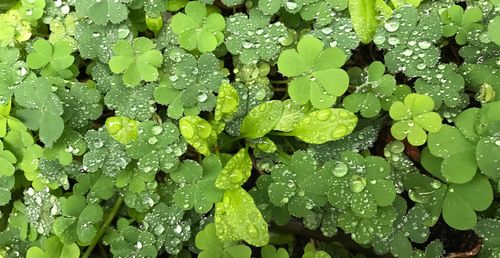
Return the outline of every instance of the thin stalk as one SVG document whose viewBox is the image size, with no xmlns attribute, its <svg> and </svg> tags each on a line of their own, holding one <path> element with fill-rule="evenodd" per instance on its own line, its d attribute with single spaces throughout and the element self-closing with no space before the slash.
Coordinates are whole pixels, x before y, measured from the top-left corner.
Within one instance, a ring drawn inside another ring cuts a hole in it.
<svg viewBox="0 0 500 258">
<path fill-rule="evenodd" d="M 104 234 L 106 229 L 111 223 L 119 210 L 123 202 L 123 198 L 120 196 L 116 201 L 109 213 L 108 216 L 99 230 L 96 236 L 92 242 L 88 247 L 85 252 L 81 258 L 88 258 L 97 244 Z"/>
</svg>

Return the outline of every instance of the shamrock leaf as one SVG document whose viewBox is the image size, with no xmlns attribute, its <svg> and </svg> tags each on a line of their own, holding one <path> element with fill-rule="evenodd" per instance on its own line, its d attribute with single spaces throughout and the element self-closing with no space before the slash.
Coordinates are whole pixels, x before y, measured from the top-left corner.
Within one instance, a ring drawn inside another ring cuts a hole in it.
<svg viewBox="0 0 500 258">
<path fill-rule="evenodd" d="M 219 158 L 216 156 L 212 155 L 206 157 L 203 161 L 201 165 L 191 160 L 187 160 L 181 163 L 175 171 L 170 172 L 171 177 L 174 182 L 182 184 L 173 196 L 174 202 L 185 210 L 188 210 L 194 208 L 196 212 L 202 214 L 206 213 L 212 209 L 214 203 L 220 201 L 222 198 L 223 192 L 215 187 L 214 183 L 222 168 Z"/>
<path fill-rule="evenodd" d="M 229 258 L 233 257 L 250 258 L 251 256 L 251 250 L 248 246 L 244 245 L 237 244 L 237 242 L 232 242 L 223 241 L 217 236 L 216 231 L 216 227 L 214 223 L 210 223 L 205 226 L 203 230 L 199 231 L 195 239 L 196 247 L 200 249 L 201 251 L 198 257 L 203 258 Z"/>
<path fill-rule="evenodd" d="M 117 228 L 107 235 L 110 240 L 106 241 L 110 246 L 110 250 L 113 256 L 120 257 L 132 256 L 144 258 L 157 256 L 158 250 L 156 246 L 156 238 L 154 234 L 148 231 L 141 230 L 134 226 L 131 226 L 125 218 L 120 218 L 117 222 Z"/>
<path fill-rule="evenodd" d="M 62 134 L 64 127 L 64 122 L 61 116 L 63 112 L 63 107 L 59 98 L 52 91 L 52 86 L 48 79 L 40 77 L 25 81 L 24 81 L 24 82 L 16 88 L 15 94 L 16 102 L 23 108 L 16 111 L 16 116 L 22 120 L 26 125 L 29 128 L 33 130 L 39 130 L 39 135 L 40 139 L 45 145 L 50 147 Z"/>
<path fill-rule="evenodd" d="M 319 109 L 331 107 L 335 102 L 337 97 L 342 95 L 347 89 L 349 82 L 349 78 L 346 72 L 339 68 L 346 62 L 346 57 L 343 51 L 337 48 L 328 48 L 324 49 L 323 43 L 317 38 L 310 36 L 306 36 L 300 40 L 297 46 L 297 50 L 293 50 L 289 49 L 282 52 L 278 60 L 278 69 L 284 75 L 292 78 L 287 91 L 292 99 L 300 104 L 305 104 L 310 101 L 314 107 Z"/>
<path fill-rule="evenodd" d="M 104 102 L 108 108 L 115 110 L 116 115 L 128 117 L 137 120 L 142 121 L 150 119 L 155 110 L 154 105 L 153 92 L 157 85 L 155 84 L 147 84 L 143 86 L 134 88 L 130 87 L 124 87 L 123 83 L 120 78 L 116 76 L 112 76 L 110 79 L 111 86 L 104 98 Z"/>
<path fill-rule="evenodd" d="M 76 258 L 80 257 L 80 249 L 76 243 L 65 244 L 60 241 L 58 237 L 54 236 L 44 241 L 43 249 L 37 246 L 30 247 L 27 252 L 26 257 L 29 258 Z"/>
<path fill-rule="evenodd" d="M 88 125 L 90 120 L 95 120 L 102 114 L 103 108 L 101 101 L 101 96 L 98 90 L 90 84 L 78 83 L 74 83 L 69 90 L 65 88 L 57 93 L 63 104 L 64 112 L 62 116 L 66 124 L 76 129 L 84 127 Z"/>
<path fill-rule="evenodd" d="M 188 50 L 192 50 L 196 49 L 203 53 L 214 51 L 217 46 L 221 44 L 224 39 L 224 35 L 222 32 L 225 27 L 225 21 L 223 16 L 217 12 L 208 13 L 204 4 L 198 1 L 189 1 L 185 7 L 185 13 L 178 13 L 172 17 L 171 27 L 173 32 L 179 36 L 179 40 L 180 46 Z"/>
<path fill-rule="evenodd" d="M 97 203 L 102 200 L 108 200 L 114 195 L 115 191 L 114 185 L 115 183 L 113 178 L 103 175 L 100 171 L 92 173 L 83 173 L 79 174 L 76 178 L 77 182 L 73 187 L 73 191 L 74 195 L 87 196 L 87 200 L 88 204 Z"/>
<path fill-rule="evenodd" d="M 15 169 L 14 165 L 17 161 L 17 159 L 13 153 L 8 150 L 4 149 L 4 145 L 2 141 L 0 141 L 0 178 L 5 177 L 9 177 L 13 175 L 15 171 Z"/>
<path fill-rule="evenodd" d="M 105 25 L 108 21 L 114 24 L 118 24 L 127 18 L 129 12 L 126 4 L 131 2 L 131 0 L 103 0 L 99 1 L 89 0 L 83 0 L 75 2 L 76 13 L 82 16 L 86 16 L 90 18 L 95 24 L 100 25 Z"/>
<path fill-rule="evenodd" d="M 102 220 L 103 214 L 103 210 L 99 204 L 87 204 L 85 197 L 78 195 L 72 195 L 67 198 L 62 197 L 60 200 L 61 204 L 62 216 L 55 219 L 53 227 L 54 229 L 54 233 L 60 238 L 63 243 L 69 244 L 78 241 L 89 245 L 96 235 L 98 230 L 98 223 Z"/>
<path fill-rule="evenodd" d="M 102 128 L 95 130 L 89 130 L 85 135 L 85 140 L 89 149 L 85 154 L 82 161 L 85 169 L 91 172 L 94 172 L 101 168 L 104 175 L 111 176 L 115 176 L 117 172 L 125 168 L 130 161 L 130 160 L 125 151 L 125 147 L 120 143 L 116 141 Z"/>
<path fill-rule="evenodd" d="M 183 246 L 184 242 L 189 240 L 191 235 L 190 219 L 184 219 L 184 213 L 182 209 L 176 206 L 167 206 L 165 203 L 161 202 L 154 207 L 151 211 L 147 213 L 142 223 L 144 229 L 154 234 L 156 238 L 156 246 L 159 247 L 163 246 L 165 250 L 170 254 L 175 254 L 179 253 Z"/>
<path fill-rule="evenodd" d="M 307 21 L 315 20 L 315 25 L 320 26 L 324 26 L 328 24 L 334 20 L 334 15 L 344 10 L 348 7 L 348 0 L 330 0 L 326 1 L 316 0 L 311 1 L 307 1 L 301 10 L 300 14 L 303 19 Z"/>
<path fill-rule="evenodd" d="M 289 258 L 288 252 L 283 248 L 276 249 L 274 246 L 270 245 L 267 245 L 261 248 L 261 257 L 266 258 Z"/>
<path fill-rule="evenodd" d="M 420 15 L 414 7 L 407 5 L 394 10 L 391 17 L 384 22 L 383 26 L 378 26 L 376 34 L 373 38 L 373 42 L 377 45 L 385 49 L 389 50 L 384 57 L 385 63 L 388 69 L 391 73 L 395 73 L 399 71 L 410 77 L 420 76 L 424 74 L 435 66 L 439 60 L 439 49 L 433 45 L 442 37 L 442 29 L 437 12 L 431 12 Z"/>
<path fill-rule="evenodd" d="M 325 169 L 333 172 L 332 182 L 332 186 L 328 192 L 328 201 L 335 207 L 344 209 L 349 208 L 359 217 L 368 218 L 375 216 L 379 207 L 384 207 L 392 204 L 396 196 L 396 190 L 394 184 L 391 180 L 386 179 L 390 174 L 391 169 L 388 163 L 382 158 L 372 156 L 364 158 L 360 155 L 353 152 L 344 152 L 342 155 L 342 161 L 331 161 L 325 164 Z"/>
<path fill-rule="evenodd" d="M 113 50 L 114 56 L 109 61 L 109 66 L 112 72 L 118 74 L 123 74 L 122 80 L 127 86 L 134 87 L 138 85 L 143 80 L 147 82 L 157 81 L 158 77 L 158 72 L 157 68 L 161 66 L 163 59 L 160 51 L 153 49 L 155 45 L 149 38 L 140 37 L 135 39 L 131 45 L 127 40 L 118 40 L 113 46 Z"/>
<path fill-rule="evenodd" d="M 71 130 L 66 130 L 59 139 L 55 142 L 51 148 L 46 147 L 43 154 L 45 158 L 52 160 L 58 160 L 61 165 L 69 165 L 73 160 L 73 155 L 80 156 L 84 154 L 87 150 L 87 146 L 84 140 L 82 135 L 75 131 Z"/>
<path fill-rule="evenodd" d="M 219 88 L 224 81 L 225 83 L 226 72 L 223 68 L 221 61 L 216 58 L 213 54 L 209 53 L 202 54 L 198 58 L 188 53 L 179 52 L 179 56 L 176 56 L 172 62 L 168 77 L 162 77 L 158 86 L 154 92 L 154 97 L 157 102 L 164 105 L 168 105 L 167 115 L 178 120 L 183 115 L 198 115 L 200 111 L 211 111 L 216 105 L 216 98 L 214 94 L 218 92 Z"/>
<path fill-rule="evenodd" d="M 370 65 L 365 71 L 367 80 L 362 83 L 361 85 L 357 86 L 355 92 L 347 96 L 343 100 L 343 104 L 346 109 L 353 112 L 360 112 L 363 117 L 371 118 L 378 115 L 382 107 L 381 99 L 391 96 L 396 87 L 396 82 L 393 76 L 384 73 L 385 71 L 385 67 L 381 62 L 377 61 L 370 64 Z"/>
<path fill-rule="evenodd" d="M 139 168 L 147 173 L 151 171 L 163 170 L 165 172 L 177 166 L 179 157 L 184 153 L 187 147 L 185 142 L 179 138 L 180 134 L 178 128 L 173 123 L 166 121 L 160 125 L 152 121 L 145 121 L 140 124 L 138 128 L 138 138 L 126 147 L 129 157 L 138 160 L 137 164 Z"/>
<path fill-rule="evenodd" d="M 492 19 L 488 25 L 488 34 L 492 41 L 496 43 L 494 44 L 500 45 L 500 36 L 498 32 L 500 29 L 500 17 L 499 19 L 498 16 L 493 19 L 493 21 Z"/>
<path fill-rule="evenodd" d="M 455 36 L 456 43 L 460 45 L 464 45 L 467 41 L 467 35 L 470 31 L 477 30 L 482 30 L 482 25 L 479 23 L 482 19 L 482 13 L 480 8 L 476 6 L 468 8 L 464 11 L 462 7 L 457 5 L 453 5 L 441 13 L 441 21 L 443 24 L 443 36 L 448 37 Z"/>
<path fill-rule="evenodd" d="M 4 175 L 0 176 L 0 205 L 4 205 L 8 204 L 11 200 L 11 191 L 14 187 L 15 183 L 15 177 L 13 176 L 2 176 Z"/>
<path fill-rule="evenodd" d="M 124 24 L 120 25 L 99 25 L 83 21 L 79 21 L 76 25 L 75 33 L 75 37 L 78 43 L 79 54 L 84 58 L 97 59 L 104 63 L 108 63 L 113 54 L 113 50 L 112 45 L 121 39 L 125 39 L 132 40 L 132 35 L 128 26 Z"/>
<path fill-rule="evenodd" d="M 268 193 L 271 203 L 277 206 L 281 206 L 288 205 L 288 209 L 291 215 L 299 217 L 304 217 L 309 214 L 314 207 L 321 207 L 327 202 L 326 193 L 328 190 L 328 185 L 323 182 L 331 182 L 332 178 L 330 170 L 318 168 L 316 161 L 309 155 L 302 151 L 299 151 L 294 153 L 290 161 L 282 164 L 278 164 L 272 167 L 271 172 L 271 177 L 273 182 L 269 185 Z"/>
<path fill-rule="evenodd" d="M 374 216 L 369 218 L 359 217 L 352 211 L 350 210 L 340 213 L 337 222 L 340 228 L 346 232 L 351 234 L 351 238 L 356 242 L 360 244 L 368 244 L 375 238 L 382 238 L 387 236 L 392 232 L 393 224 L 395 221 L 397 215 L 393 206 L 379 208 Z"/>
<path fill-rule="evenodd" d="M 227 31 L 229 34 L 226 38 L 225 44 L 227 48 L 233 55 L 237 55 L 240 61 L 245 64 L 257 63 L 260 60 L 271 61 L 275 60 L 281 50 L 280 43 L 285 40 L 286 32 L 286 28 L 282 22 L 269 23 L 270 16 L 265 15 L 257 9 L 253 9 L 249 12 L 249 16 L 242 13 L 236 13 L 228 18 Z M 269 40 L 272 38 L 278 40 Z"/>
<path fill-rule="evenodd" d="M 22 0 L 21 2 L 21 6 L 19 9 L 20 14 L 24 17 L 23 18 L 29 21 L 35 21 L 39 19 L 43 16 L 45 5 L 46 7 L 46 2 L 43 0 Z"/>
<path fill-rule="evenodd" d="M 349 51 L 358 47 L 360 40 L 358 36 L 354 30 L 352 21 L 348 18 L 343 17 L 334 19 L 331 23 L 324 26 L 315 26 L 314 29 L 309 33 L 322 41 L 327 46 L 340 48 L 342 50 L 349 56 L 351 51 Z"/>
<path fill-rule="evenodd" d="M 238 188 L 230 190 L 225 190 L 222 202 L 215 203 L 215 226 L 217 236 L 223 241 L 236 241 L 243 240 L 248 243 L 255 246 L 263 246 L 268 244 L 269 240 L 268 225 L 264 220 L 260 212 L 257 208 L 251 196 L 242 188 Z"/>
<path fill-rule="evenodd" d="M 74 63 L 74 58 L 71 54 L 73 51 L 70 46 L 66 41 L 57 41 L 53 44 L 44 39 L 39 39 L 34 43 L 32 52 L 27 56 L 26 61 L 28 65 L 31 69 L 41 69 L 40 74 L 45 77 L 60 76 L 67 79 L 73 77 L 73 72 L 68 68 Z"/>
<path fill-rule="evenodd" d="M 50 193 L 48 187 L 44 187 L 41 191 L 36 190 L 31 187 L 27 187 L 24 191 L 24 198 L 25 210 L 26 218 L 30 226 L 36 230 L 36 232 L 42 235 L 49 235 L 52 233 L 53 229 L 54 216 L 60 212 L 60 203 L 59 199 Z"/>
<path fill-rule="evenodd" d="M 228 190 L 237 188 L 243 185 L 250 176 L 252 167 L 252 160 L 248 154 L 247 149 L 240 149 L 226 164 L 219 175 L 217 177 L 215 184 L 216 187 L 223 190 Z"/>
<path fill-rule="evenodd" d="M 419 146 L 424 144 L 427 139 L 426 131 L 433 133 L 436 133 L 440 131 L 442 126 L 441 121 L 442 119 L 438 113 L 431 112 L 434 108 L 434 104 L 433 99 L 425 95 L 415 94 L 410 94 L 405 97 L 404 102 L 398 101 L 393 103 L 389 111 L 390 117 L 397 122 L 391 126 L 391 134 L 398 140 L 402 140 L 407 137 L 409 142 L 414 146 Z"/>
<path fill-rule="evenodd" d="M 325 251 L 317 250 L 316 249 L 312 243 L 308 243 L 304 248 L 304 253 L 302 257 L 303 258 L 330 258 L 331 256 L 326 252 Z"/>
<path fill-rule="evenodd" d="M 465 84 L 464 79 L 460 74 L 456 73 L 454 67 L 448 64 L 439 64 L 437 67 L 438 74 L 436 70 L 428 71 L 428 75 L 424 75 L 415 82 L 415 88 L 417 93 L 426 95 L 432 98 L 436 104 L 435 108 L 439 108 L 443 104 L 448 107 L 456 107 L 460 102 L 463 89 Z"/>
<path fill-rule="evenodd" d="M 253 199 L 258 209 L 260 210 L 263 217 L 267 222 L 273 221 L 279 225 L 283 225 L 287 224 L 290 220 L 290 215 L 288 211 L 288 207 L 286 205 L 278 206 L 274 205 L 270 200 L 268 192 L 269 185 L 274 182 L 273 181 L 270 175 L 263 175 L 258 177 L 256 182 L 256 186 L 252 188 L 249 192 Z"/>
<path fill-rule="evenodd" d="M 484 255 L 484 257 L 493 256 L 500 251 L 499 241 L 498 240 L 500 237 L 500 221 L 497 219 L 485 218 L 478 221 L 476 228 L 473 230 L 484 240 L 483 245 L 480 255 Z"/>
</svg>

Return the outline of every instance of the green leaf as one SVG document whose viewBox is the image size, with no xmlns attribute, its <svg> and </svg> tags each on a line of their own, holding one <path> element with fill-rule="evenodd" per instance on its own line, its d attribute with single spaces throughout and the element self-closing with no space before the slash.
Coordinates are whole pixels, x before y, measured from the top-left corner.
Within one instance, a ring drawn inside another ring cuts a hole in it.
<svg viewBox="0 0 500 258">
<path fill-rule="evenodd" d="M 210 223 L 205 226 L 203 230 L 199 231 L 196 236 L 195 241 L 196 247 L 200 249 L 201 251 L 199 255 L 200 258 L 221 258 L 232 257 L 251 258 L 251 250 L 248 246 L 244 245 L 240 245 L 235 242 L 222 242 L 220 238 L 216 234 L 216 227 L 214 223 Z"/>
<path fill-rule="evenodd" d="M 261 248 L 261 254 L 262 258 L 289 258 L 288 252 L 283 248 L 276 249 L 274 246 L 270 245 L 267 245 Z"/>
<path fill-rule="evenodd" d="M 242 188 L 237 188 L 232 190 L 226 190 L 224 193 L 223 201 L 216 203 L 215 216 L 215 225 L 217 236 L 223 241 L 236 241 L 243 240 L 248 243 L 255 246 L 265 246 L 269 241 L 268 225 L 264 220 L 260 212 L 257 208 L 251 196 Z"/>
<path fill-rule="evenodd" d="M 210 149 L 217 139 L 217 135 L 210 124 L 202 118 L 195 116 L 187 116 L 179 119 L 179 125 L 180 131 L 185 140 L 191 145 L 199 152 L 207 156 L 210 154 Z"/>
<path fill-rule="evenodd" d="M 496 43 L 494 44 L 500 45 L 500 32 L 499 34 L 500 28 L 500 19 L 497 15 L 496 17 L 492 19 L 488 25 L 488 34 L 492 41 Z"/>
<path fill-rule="evenodd" d="M 106 23 L 110 22 L 114 24 L 118 24 L 127 18 L 129 11 L 126 4 L 131 2 L 131 0 L 104 0 L 100 1 L 88 0 L 84 0 L 75 2 L 76 11 L 79 15 L 84 16 L 88 16 L 95 24 L 100 25 L 106 25 Z"/>
<path fill-rule="evenodd" d="M 237 92 L 231 84 L 227 83 L 223 83 L 220 87 L 219 90 L 215 109 L 215 113 L 214 117 L 215 121 L 226 120 L 230 120 L 235 112 L 236 112 L 239 104 L 239 97 Z"/>
<path fill-rule="evenodd" d="M 331 108 L 329 109 L 323 109 L 311 112 L 302 118 L 293 128 L 290 134 L 308 143 L 317 144 L 321 144 L 326 142 L 340 139 L 353 131 L 357 123 L 357 118 L 354 114 L 342 109 L 335 109 Z"/>
<path fill-rule="evenodd" d="M 375 2 L 368 0 L 349 0 L 349 11 L 351 19 L 353 23 L 354 29 L 360 38 L 362 43 L 366 44 L 372 41 L 374 35 L 379 22 L 376 18 L 377 13 L 375 9 Z"/>
<path fill-rule="evenodd" d="M 253 139 L 261 137 L 265 135 L 272 130 L 279 121 L 282 115 L 283 111 L 283 103 L 280 101 L 275 100 L 271 101 L 265 102 L 253 108 L 245 117 L 243 121 L 241 126 L 240 131 L 241 136 L 248 138 Z"/>
<path fill-rule="evenodd" d="M 56 41 L 53 45 L 48 41 L 44 39 L 38 39 L 33 45 L 33 51 L 27 56 L 26 61 L 29 67 L 33 69 L 41 69 L 41 75 L 48 77 L 55 76 L 60 76 L 67 79 L 72 77 L 73 73 L 68 68 L 74 63 L 74 58 L 71 54 L 72 50 L 69 44 L 65 41 Z"/>
<path fill-rule="evenodd" d="M 76 243 L 66 244 L 61 243 L 59 239 L 55 236 L 45 240 L 43 245 L 44 249 L 39 248 L 41 247 L 34 246 L 28 249 L 26 256 L 28 258 L 76 258 L 80 257 L 80 249 Z"/>
<path fill-rule="evenodd" d="M 191 1 L 186 4 L 185 13 L 178 13 L 172 17 L 171 27 L 173 32 L 179 36 L 179 42 L 182 47 L 188 50 L 192 50 L 196 49 L 203 53 L 214 51 L 217 46 L 221 44 L 224 37 L 222 33 L 225 27 L 225 19 L 221 14 L 214 12 L 208 13 L 204 4 L 198 1 Z"/>
<path fill-rule="evenodd" d="M 139 123 L 136 121 L 126 117 L 114 116 L 107 118 L 105 123 L 107 131 L 111 137 L 112 137 L 117 141 L 125 145 L 126 145 L 137 139 L 138 135 L 138 131 Z"/>
<path fill-rule="evenodd" d="M 478 175 L 476 177 L 466 184 L 461 184 L 451 185 L 447 193 L 443 203 L 443 217 L 446 223 L 455 229 L 466 230 L 474 228 L 477 222 L 477 217 L 475 211 L 481 211 L 487 209 L 490 205 L 493 199 L 493 192 L 491 186 L 486 177 Z"/>
<path fill-rule="evenodd" d="M 243 185 L 250 176 L 252 167 L 252 161 L 246 149 L 240 149 L 226 164 L 217 178 L 215 182 L 215 186 L 220 189 L 224 190 L 228 190 L 237 188 Z"/>
<path fill-rule="evenodd" d="M 133 87 L 137 86 L 142 80 L 149 82 L 156 81 L 159 75 L 157 70 L 161 65 L 163 61 L 163 58 L 160 51 L 153 49 L 155 45 L 149 38 L 139 37 L 134 40 L 132 45 L 126 40 L 118 40 L 113 46 L 114 56 L 109 61 L 109 66 L 112 72 L 118 74 L 123 74 L 123 82 L 127 85 Z"/>
<path fill-rule="evenodd" d="M 217 156 L 212 155 L 206 157 L 203 161 L 201 166 L 196 162 L 187 160 L 180 164 L 178 168 L 174 171 L 170 172 L 172 179 L 175 183 L 184 184 L 175 193 L 173 197 L 176 204 L 186 210 L 194 208 L 196 212 L 202 214 L 206 213 L 212 209 L 214 203 L 220 201 L 223 195 L 222 191 L 215 187 L 215 181 L 219 174 L 222 168 L 221 162 Z"/>
</svg>

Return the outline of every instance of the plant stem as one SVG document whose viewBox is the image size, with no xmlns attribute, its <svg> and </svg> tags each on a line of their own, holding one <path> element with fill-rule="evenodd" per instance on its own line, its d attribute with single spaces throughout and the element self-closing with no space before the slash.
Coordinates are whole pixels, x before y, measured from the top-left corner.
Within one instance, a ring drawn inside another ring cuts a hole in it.
<svg viewBox="0 0 500 258">
<path fill-rule="evenodd" d="M 123 201 L 123 199 L 120 195 L 116 201 L 113 206 L 108 215 L 108 216 L 99 230 L 96 236 L 92 242 L 88 247 L 85 252 L 81 258 L 88 258 L 97 244 L 104 234 L 106 229 L 111 223 L 119 210 Z"/>
<path fill-rule="evenodd" d="M 290 81 L 290 79 L 286 79 L 288 80 L 271 80 L 270 82 L 273 84 L 288 84 Z"/>
</svg>

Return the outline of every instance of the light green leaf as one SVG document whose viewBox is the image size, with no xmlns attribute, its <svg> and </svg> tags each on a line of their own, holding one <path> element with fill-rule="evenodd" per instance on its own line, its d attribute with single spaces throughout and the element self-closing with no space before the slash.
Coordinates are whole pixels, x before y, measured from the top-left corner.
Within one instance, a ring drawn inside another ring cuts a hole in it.
<svg viewBox="0 0 500 258">
<path fill-rule="evenodd" d="M 369 0 L 349 0 L 349 11 L 352 22 L 355 30 L 361 40 L 361 42 L 366 44 L 372 41 L 374 35 L 377 28 L 379 22 L 376 18 L 377 13 L 375 7 L 375 1 Z"/>
<path fill-rule="evenodd" d="M 220 189 L 224 190 L 228 190 L 237 188 L 243 185 L 250 176 L 252 167 L 252 161 L 246 149 L 241 149 L 228 161 L 221 172 L 218 176 L 215 182 L 215 186 Z"/>
<path fill-rule="evenodd" d="M 247 137 L 252 139 L 261 137 L 265 135 L 272 130 L 279 121 L 282 115 L 283 111 L 283 103 L 280 101 L 274 100 L 272 101 L 265 102 L 253 108 L 245 117 L 242 123 L 240 130 L 241 136 Z"/>
</svg>

